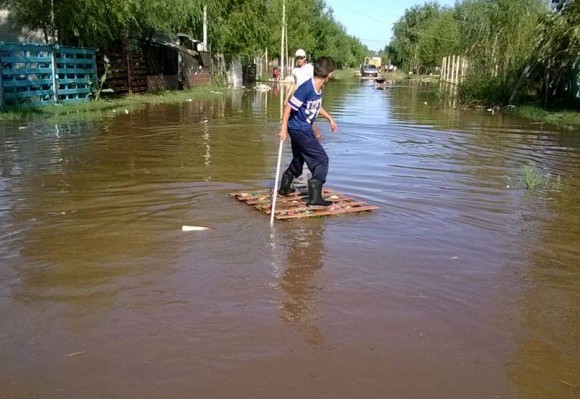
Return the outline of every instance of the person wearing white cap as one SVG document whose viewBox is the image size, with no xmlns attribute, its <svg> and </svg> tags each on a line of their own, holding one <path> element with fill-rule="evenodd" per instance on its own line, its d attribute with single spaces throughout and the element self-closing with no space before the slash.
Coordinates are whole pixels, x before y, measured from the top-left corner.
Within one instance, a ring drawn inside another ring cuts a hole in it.
<svg viewBox="0 0 580 399">
<path fill-rule="evenodd" d="M 306 52 L 302 49 L 298 49 L 295 54 L 295 66 L 292 70 L 291 74 L 292 80 L 292 84 L 287 93 L 284 104 L 287 104 L 293 93 L 297 88 L 305 82 L 311 80 L 314 76 L 314 69 L 312 64 L 307 63 Z"/>
<path fill-rule="evenodd" d="M 292 70 L 291 74 L 292 78 L 292 83 L 288 90 L 284 103 L 284 105 L 287 105 L 294 92 L 304 83 L 313 79 L 314 75 L 314 66 L 307 62 L 306 53 L 304 49 L 300 48 L 295 51 L 295 66 Z M 295 182 L 299 185 L 305 184 L 310 177 L 311 173 L 307 166 L 304 171 L 304 175 L 297 178 Z M 317 127 L 313 122 L 312 126 L 315 137 L 320 141 L 322 140 L 322 135 Z"/>
</svg>

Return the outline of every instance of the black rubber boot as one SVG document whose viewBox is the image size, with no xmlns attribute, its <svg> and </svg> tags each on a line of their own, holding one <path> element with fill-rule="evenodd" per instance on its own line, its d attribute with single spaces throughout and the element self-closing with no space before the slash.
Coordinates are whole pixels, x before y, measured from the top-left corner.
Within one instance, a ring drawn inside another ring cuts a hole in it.
<svg viewBox="0 0 580 399">
<path fill-rule="evenodd" d="M 334 202 L 330 201 L 324 200 L 322 196 L 322 188 L 323 184 L 320 180 L 312 179 L 308 181 L 309 201 L 306 205 L 312 206 L 316 205 L 317 206 L 329 206 Z"/>
<path fill-rule="evenodd" d="M 285 171 L 282 177 L 280 188 L 277 193 L 282 196 L 285 196 L 292 193 L 296 191 L 294 188 L 291 188 L 292 180 L 293 182 L 294 177 L 289 171 Z"/>
</svg>

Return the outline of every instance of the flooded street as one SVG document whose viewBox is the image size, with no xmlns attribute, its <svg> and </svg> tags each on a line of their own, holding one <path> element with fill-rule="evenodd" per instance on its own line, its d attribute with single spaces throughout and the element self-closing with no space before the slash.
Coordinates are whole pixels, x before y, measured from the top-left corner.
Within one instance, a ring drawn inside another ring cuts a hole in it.
<svg viewBox="0 0 580 399">
<path fill-rule="evenodd" d="M 437 105 L 436 86 L 395 86 L 379 91 L 369 82 L 331 83 L 325 89 L 324 107 L 336 118 L 340 133 L 333 135 L 325 119 L 318 121 L 331 162 L 327 185 L 381 207 L 375 212 L 335 217 L 278 221 L 271 230 L 268 216 L 227 196 L 228 192 L 273 187 L 278 145 L 280 92 L 241 91 L 178 105 L 161 105 L 102 121 L 52 125 L 44 123 L 0 124 L 0 398 L 580 398 L 580 133 L 561 132 L 502 113 L 451 110 Z M 521 167 L 532 161 L 552 177 L 553 187 L 526 190 Z M 182 225 L 207 226 L 209 231 L 181 232 Z M 284 167 L 290 159 L 290 143 L 285 144 Z"/>
</svg>

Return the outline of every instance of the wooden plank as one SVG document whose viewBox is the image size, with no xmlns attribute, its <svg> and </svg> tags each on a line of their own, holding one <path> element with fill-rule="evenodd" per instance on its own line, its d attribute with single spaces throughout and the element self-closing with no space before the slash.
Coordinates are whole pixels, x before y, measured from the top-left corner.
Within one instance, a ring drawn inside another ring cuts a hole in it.
<svg viewBox="0 0 580 399">
<path fill-rule="evenodd" d="M 79 88 L 75 89 L 59 89 L 58 92 L 59 96 L 61 95 L 82 94 L 86 94 L 90 92 L 90 89 L 88 88 Z"/>
<path fill-rule="evenodd" d="M 85 78 L 65 79 L 58 79 L 57 82 L 59 85 L 78 84 L 88 84 L 88 80 L 85 76 Z"/>
<path fill-rule="evenodd" d="M 293 208 L 303 207 L 307 207 L 308 200 L 308 196 L 299 199 L 291 200 L 278 199 L 276 208 L 281 210 Z M 357 200 L 351 197 L 333 196 L 325 196 L 325 199 L 337 204 L 347 202 L 353 202 Z M 271 207 L 271 202 L 269 198 L 267 201 L 247 202 L 249 205 L 253 205 L 257 208 L 268 212 Z"/>
<path fill-rule="evenodd" d="M 58 53 L 73 54 L 94 55 L 95 55 L 95 50 L 93 49 L 76 48 L 72 47 L 64 47 L 60 46 L 56 51 Z"/>
<path fill-rule="evenodd" d="M 327 207 L 325 206 L 308 206 L 306 202 L 302 206 L 288 207 L 279 209 L 277 205 L 275 215 L 279 215 L 286 214 L 289 212 L 303 212 L 317 210 L 325 210 L 328 208 L 336 209 L 350 207 L 365 206 L 369 204 L 361 201 L 352 200 L 350 201 L 345 201 L 335 202 Z M 271 212 L 271 206 L 266 207 L 256 208 L 263 211 L 270 216 Z"/>
<path fill-rule="evenodd" d="M 81 68 L 66 68 L 58 67 L 57 70 L 57 74 L 80 74 L 95 73 L 95 69 Z"/>
<path fill-rule="evenodd" d="M 244 201 L 255 199 L 262 198 L 266 196 L 270 197 L 272 192 L 270 188 L 269 190 L 264 190 L 245 192 L 236 192 L 228 194 L 237 198 Z M 283 200 L 284 198 L 289 199 L 299 197 L 303 197 L 308 195 L 307 191 L 302 191 L 298 190 L 284 197 L 278 196 Z M 332 189 L 323 189 L 323 195 L 338 195 L 342 193 L 340 193 Z"/>
<path fill-rule="evenodd" d="M 52 79 L 46 79 L 30 80 L 26 79 L 28 80 L 13 80 L 15 81 L 5 80 L 3 84 L 5 88 L 16 87 L 34 87 L 46 85 L 52 85 Z"/>
<path fill-rule="evenodd" d="M 46 45 L 42 44 L 34 44 L 28 43 L 24 44 L 16 43 L 6 44 L 0 45 L 0 51 L 8 51 L 12 52 L 19 51 L 41 51 L 50 52 L 50 47 Z"/>
<path fill-rule="evenodd" d="M 355 213 L 376 210 L 378 206 L 373 205 L 328 188 L 323 191 L 325 199 L 334 202 L 328 206 L 307 206 L 308 197 L 308 193 L 298 191 L 286 196 L 278 196 L 277 206 L 275 214 L 275 219 L 290 219 L 310 217 L 328 216 L 342 214 Z M 247 204 L 267 214 L 271 214 L 271 199 L 272 189 L 247 192 L 234 192 L 229 194 L 239 201 Z"/>
<path fill-rule="evenodd" d="M 55 60 L 58 68 L 58 65 L 65 65 L 63 64 L 70 65 L 84 65 L 96 63 L 94 59 L 71 58 L 56 58 Z"/>
<path fill-rule="evenodd" d="M 52 74 L 52 69 L 48 63 L 48 66 L 44 68 L 14 68 L 6 66 L 2 68 L 2 75 L 6 76 L 7 75 L 18 75 L 41 74 Z"/>
<path fill-rule="evenodd" d="M 46 64 L 46 63 L 50 64 L 51 60 L 50 56 L 46 57 L 37 57 L 15 56 L 9 56 L 7 57 L 2 57 L 2 63 L 26 63 L 24 64 L 31 63 L 41 63 Z"/>
<path fill-rule="evenodd" d="M 302 214 L 287 215 L 275 216 L 275 218 L 279 220 L 299 218 L 309 217 L 332 216 L 332 215 L 347 214 L 361 212 L 373 211 L 374 210 L 379 209 L 379 207 L 374 205 L 366 205 L 368 206 L 363 206 L 347 209 L 331 211 L 332 210 L 325 211 L 323 210 L 311 213 L 306 216 Z"/>
<path fill-rule="evenodd" d="M 4 98 L 7 99 L 17 99 L 21 98 L 40 97 L 51 96 L 52 98 L 53 92 L 52 90 L 37 90 L 35 91 L 16 92 L 12 93 L 4 93 Z"/>
</svg>

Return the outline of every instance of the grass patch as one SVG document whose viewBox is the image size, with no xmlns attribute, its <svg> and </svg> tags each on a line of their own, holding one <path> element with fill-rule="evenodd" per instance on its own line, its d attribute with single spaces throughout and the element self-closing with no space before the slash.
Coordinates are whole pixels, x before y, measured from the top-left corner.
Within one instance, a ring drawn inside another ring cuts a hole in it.
<svg viewBox="0 0 580 399">
<path fill-rule="evenodd" d="M 486 75 L 469 75 L 458 87 L 459 100 L 464 104 L 478 104 L 483 103 L 489 106 L 494 106 L 504 104 L 510 96 L 510 91 L 504 80 L 499 77 L 494 77 Z"/>
<path fill-rule="evenodd" d="M 544 172 L 533 162 L 531 161 L 527 164 L 522 166 L 522 180 L 525 186 L 528 190 L 545 189 L 551 189 L 556 187 L 560 185 L 560 176 L 555 176 L 549 173 Z"/>
<path fill-rule="evenodd" d="M 440 80 L 440 75 L 426 75 L 412 74 L 414 75 L 405 76 L 402 78 L 407 78 L 411 81 L 413 82 L 430 83 L 438 83 Z"/>
<path fill-rule="evenodd" d="M 346 69 L 339 69 L 334 71 L 331 80 L 335 81 L 358 80 L 361 78 L 360 74 L 360 70 L 357 68 L 350 68 Z M 421 75 L 409 75 L 401 70 L 396 72 L 380 73 L 378 77 L 386 78 L 387 80 L 398 81 L 412 79 L 419 80 L 429 78 L 434 78 L 433 76 Z M 438 80 L 438 77 L 435 78 Z"/>
<path fill-rule="evenodd" d="M 520 116 L 531 120 L 544 122 L 566 130 L 577 130 L 580 126 L 580 112 L 563 110 L 561 111 L 549 111 L 539 107 L 531 106 L 522 106 L 514 108 L 514 112 Z"/>
<path fill-rule="evenodd" d="M 348 69 L 338 69 L 334 71 L 332 75 L 331 80 L 338 81 L 352 80 L 360 78 L 356 75 L 357 71 L 357 70 L 350 68 Z"/>
<path fill-rule="evenodd" d="M 0 121 L 13 121 L 24 122 L 42 119 L 54 123 L 69 122 L 75 120 L 96 120 L 115 116 L 122 113 L 130 113 L 143 109 L 148 106 L 164 103 L 169 104 L 181 103 L 213 95 L 218 95 L 228 90 L 221 87 L 210 85 L 184 91 L 168 91 L 150 94 L 134 95 L 129 95 L 114 99 L 101 99 L 100 101 L 77 104 L 63 105 L 53 105 L 31 109 L 25 109 L 7 108 L 0 111 Z"/>
</svg>

